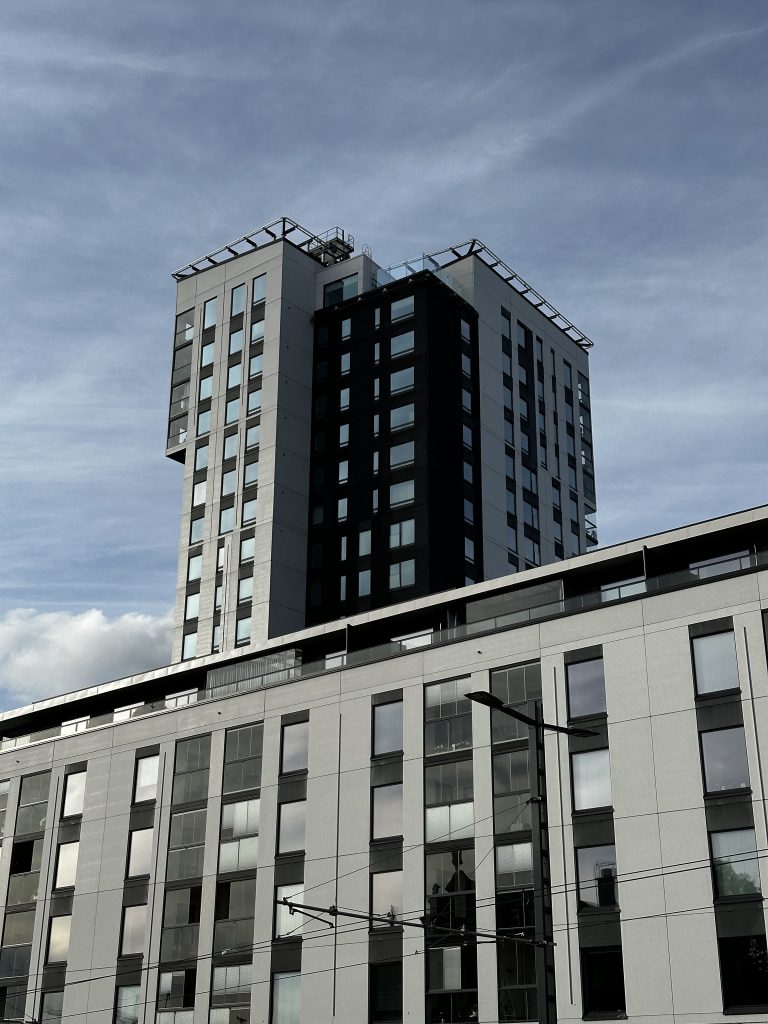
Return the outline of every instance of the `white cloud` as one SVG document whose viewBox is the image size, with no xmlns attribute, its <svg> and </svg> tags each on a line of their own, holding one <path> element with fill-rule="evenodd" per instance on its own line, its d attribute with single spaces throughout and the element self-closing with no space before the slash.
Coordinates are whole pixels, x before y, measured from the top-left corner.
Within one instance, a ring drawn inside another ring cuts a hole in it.
<svg viewBox="0 0 768 1024">
<path fill-rule="evenodd" d="M 168 662 L 170 656 L 172 613 L 159 616 L 130 613 L 109 620 L 101 610 L 93 609 L 77 614 L 59 611 L 42 613 L 32 609 L 19 608 L 8 611 L 0 620 L 0 702 L 7 708 L 158 667 Z"/>
</svg>

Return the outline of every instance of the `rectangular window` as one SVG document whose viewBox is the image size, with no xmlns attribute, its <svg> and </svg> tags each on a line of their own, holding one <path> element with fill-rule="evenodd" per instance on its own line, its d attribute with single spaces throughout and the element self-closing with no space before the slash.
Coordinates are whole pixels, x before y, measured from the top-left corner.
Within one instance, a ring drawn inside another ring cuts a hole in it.
<svg viewBox="0 0 768 1024">
<path fill-rule="evenodd" d="M 371 570 L 369 569 L 359 571 L 358 576 L 358 597 L 365 597 L 370 595 L 371 591 Z"/>
<path fill-rule="evenodd" d="M 252 486 L 258 484 L 259 478 L 259 461 L 253 461 L 246 464 L 244 468 L 243 481 L 244 487 Z"/>
<path fill-rule="evenodd" d="M 277 886 L 275 893 L 276 908 L 275 917 L 275 938 L 299 937 L 302 933 L 304 916 L 300 913 L 291 914 L 289 907 L 282 903 L 283 899 L 296 903 L 303 902 L 304 883 L 289 885 Z"/>
<path fill-rule="evenodd" d="M 461 761 L 427 766 L 425 770 L 426 842 L 432 842 L 472 838 L 474 833 L 473 784 L 471 759 Z"/>
<path fill-rule="evenodd" d="M 402 444 L 392 446 L 390 449 L 390 468 L 395 468 L 406 465 L 412 464 L 414 460 L 414 442 L 410 441 Z"/>
<path fill-rule="evenodd" d="M 394 408 L 390 412 L 390 431 L 395 431 L 409 427 L 414 424 L 415 416 L 415 408 L 413 404 L 408 404 Z"/>
<path fill-rule="evenodd" d="M 715 898 L 741 895 L 760 894 L 761 890 L 755 833 L 753 829 L 741 829 L 730 831 L 714 832 L 710 834 Z"/>
<path fill-rule="evenodd" d="M 403 999 L 402 962 L 371 963 L 369 967 L 369 992 L 370 1024 L 390 1024 L 390 1022 L 399 1022 L 403 1020 Z"/>
<path fill-rule="evenodd" d="M 394 918 L 401 917 L 403 909 L 403 870 L 380 872 L 371 874 L 371 915 L 386 917 L 390 915 Z M 373 921 L 372 928 L 388 927 L 390 926 L 380 921 Z"/>
<path fill-rule="evenodd" d="M 220 511 L 219 533 L 222 534 L 230 532 L 234 529 L 235 523 L 235 511 L 234 506 L 226 508 L 222 508 Z"/>
<path fill-rule="evenodd" d="M 50 918 L 50 922 L 46 960 L 46 964 L 66 962 L 68 957 L 71 925 L 71 915 Z"/>
<path fill-rule="evenodd" d="M 527 747 L 493 755 L 494 828 L 494 832 L 498 835 L 531 830 L 530 800 L 530 784 L 528 751 Z"/>
<path fill-rule="evenodd" d="M 573 806 L 575 811 L 606 807 L 611 807 L 612 800 L 609 753 L 608 749 L 571 754 L 573 789 Z"/>
<path fill-rule="evenodd" d="M 197 632 L 191 632 L 184 634 L 182 646 L 182 658 L 185 659 L 194 658 L 197 653 L 197 644 L 198 636 Z"/>
<path fill-rule="evenodd" d="M 227 380 L 227 388 L 229 389 L 240 386 L 242 381 L 242 363 L 238 363 L 228 367 Z"/>
<path fill-rule="evenodd" d="M 203 322 L 202 329 L 206 330 L 216 325 L 217 319 L 217 299 L 215 297 L 206 301 L 203 308 Z"/>
<path fill-rule="evenodd" d="M 470 391 L 466 388 L 462 388 L 462 407 L 466 412 L 471 413 L 472 409 L 472 396 Z"/>
<path fill-rule="evenodd" d="M 251 424 L 246 429 L 246 449 L 249 450 L 259 445 L 260 441 L 260 424 Z"/>
<path fill-rule="evenodd" d="M 236 431 L 225 436 L 223 450 L 223 459 L 226 460 L 233 458 L 237 455 L 238 447 L 238 435 Z"/>
<path fill-rule="evenodd" d="M 241 539 L 240 552 L 240 560 L 241 564 L 249 561 L 253 561 L 255 557 L 255 537 L 245 538 Z"/>
<path fill-rule="evenodd" d="M 604 666 L 602 657 L 581 662 L 568 664 L 566 668 L 566 680 L 569 718 L 574 718 L 605 713 L 606 709 Z"/>
<path fill-rule="evenodd" d="M 215 342 L 209 342 L 201 346 L 201 369 L 213 364 L 214 360 L 215 346 Z"/>
<path fill-rule="evenodd" d="M 710 793 L 749 788 L 749 773 L 744 732 L 743 726 L 700 733 L 706 793 Z"/>
<path fill-rule="evenodd" d="M 263 353 L 258 352 L 250 357 L 249 366 L 249 378 L 261 376 L 263 371 Z"/>
<path fill-rule="evenodd" d="M 244 342 L 244 332 L 242 328 L 230 333 L 229 342 L 229 354 L 234 355 L 242 351 Z"/>
<path fill-rule="evenodd" d="M 372 805 L 372 839 L 378 839 L 403 836 L 402 819 L 403 787 L 401 783 L 387 785 L 373 787 L 371 791 Z"/>
<path fill-rule="evenodd" d="M 199 413 L 198 418 L 197 436 L 201 436 L 210 432 L 211 412 L 208 410 Z"/>
<path fill-rule="evenodd" d="M 411 316 L 414 312 L 414 296 L 407 297 L 393 301 L 390 308 L 391 309 L 390 318 L 392 322 Z"/>
<path fill-rule="evenodd" d="M 244 645 L 250 643 L 251 635 L 252 621 L 250 616 L 238 618 L 236 622 L 236 634 L 235 639 L 236 645 Z"/>
<path fill-rule="evenodd" d="M 211 1009 L 209 1024 L 233 1024 L 248 1020 L 250 1015 L 248 1011 L 252 980 L 252 964 L 246 963 L 225 966 L 213 967 L 211 990 L 211 1007 L 221 1007 L 221 1009 Z M 243 1012 L 237 1012 L 240 1008 Z"/>
<path fill-rule="evenodd" d="M 218 882 L 216 888 L 214 914 L 214 937 L 213 948 L 215 953 L 238 948 L 250 948 L 253 944 L 256 878 L 246 878 L 237 880 Z"/>
<path fill-rule="evenodd" d="M 134 803 L 152 800 L 156 800 L 157 792 L 159 765 L 159 755 L 150 755 L 143 757 L 137 758 L 133 798 Z"/>
<path fill-rule="evenodd" d="M 278 853 L 297 852 L 303 851 L 305 847 L 306 809 L 306 801 L 294 801 L 279 805 Z"/>
<path fill-rule="evenodd" d="M 63 991 L 47 991 L 42 995 L 40 1021 L 40 1024 L 59 1024 L 62 1020 L 64 993 Z"/>
<path fill-rule="evenodd" d="M 172 795 L 172 801 L 174 805 L 207 799 L 208 793 L 211 737 L 208 735 L 177 742 Z"/>
<path fill-rule="evenodd" d="M 734 632 L 730 630 L 719 633 L 695 637 L 691 640 L 693 655 L 696 692 L 699 696 L 739 688 L 739 681 Z"/>
<path fill-rule="evenodd" d="M 349 340 L 351 333 L 351 318 L 345 318 L 341 324 L 341 340 L 345 341 Z M 343 374 L 349 371 L 349 354 L 347 353 L 342 355 L 341 360 L 341 373 Z M 346 358 L 346 370 L 345 367 L 345 356 Z"/>
<path fill-rule="evenodd" d="M 264 340 L 265 336 L 265 321 L 263 316 L 256 319 L 254 319 L 251 325 L 250 336 L 250 342 L 253 344 Z"/>
<path fill-rule="evenodd" d="M 394 701 L 394 702 L 373 706 L 373 747 L 372 752 L 374 756 L 403 751 L 403 701 Z"/>
<path fill-rule="evenodd" d="M 139 1024 L 140 1006 L 140 985 L 118 986 L 116 991 L 114 1024 Z"/>
<path fill-rule="evenodd" d="M 185 970 L 162 971 L 159 976 L 158 985 L 157 1007 L 160 1011 L 194 1007 L 196 982 L 196 968 L 189 968 Z M 171 1015 L 170 1024 L 188 1024 L 192 1017 L 191 1013 L 187 1015 Z"/>
<path fill-rule="evenodd" d="M 339 446 L 346 446 L 349 442 L 349 424 L 341 424 L 339 428 Z"/>
<path fill-rule="evenodd" d="M 257 500 L 253 498 L 251 499 L 244 500 L 243 504 L 242 521 L 243 525 L 254 522 L 256 520 L 257 510 Z"/>
<path fill-rule="evenodd" d="M 199 593 L 190 594 L 186 597 L 185 606 L 185 620 L 197 618 L 199 613 L 199 606 L 200 594 Z"/>
<path fill-rule="evenodd" d="M 414 480 L 411 479 L 390 485 L 389 496 L 389 501 L 390 507 L 395 507 L 414 502 L 415 490 Z"/>
<path fill-rule="evenodd" d="M 348 477 L 349 465 L 348 460 L 343 460 L 339 462 L 338 473 L 338 482 L 341 484 L 348 482 Z"/>
<path fill-rule="evenodd" d="M 324 297 L 323 306 L 326 307 L 345 301 L 356 296 L 358 289 L 358 274 L 354 273 L 338 280 L 329 283 L 324 286 Z"/>
<path fill-rule="evenodd" d="M 414 388 L 414 367 L 410 366 L 401 370 L 395 371 L 390 374 L 390 394 L 393 395 Z"/>
<path fill-rule="evenodd" d="M 195 471 L 207 469 L 208 465 L 208 460 L 209 448 L 207 444 L 204 444 L 197 448 L 195 454 L 195 462 L 194 467 Z"/>
<path fill-rule="evenodd" d="M 194 484 L 193 489 L 192 505 L 193 507 L 205 504 L 207 485 L 206 487 L 207 482 L 204 480 Z"/>
<path fill-rule="evenodd" d="M 389 568 L 389 590 L 402 588 L 415 585 L 415 559 L 409 559 L 403 561 L 391 564 Z"/>
<path fill-rule="evenodd" d="M 258 388 L 248 393 L 247 404 L 247 413 L 250 415 L 261 411 L 262 405 L 262 388 Z"/>
<path fill-rule="evenodd" d="M 266 297 L 266 286 L 267 274 L 262 274 L 253 278 L 252 287 L 252 304 L 254 305 L 265 301 Z"/>
<path fill-rule="evenodd" d="M 260 821 L 260 800 L 256 798 L 223 805 L 222 809 L 219 857 L 219 871 L 223 873 L 257 868 Z"/>
<path fill-rule="evenodd" d="M 750 936 L 726 937 L 718 938 L 718 946 L 723 1004 L 725 1012 L 744 1008 L 742 1012 L 755 1012 L 758 1007 L 764 1008 L 768 1002 L 768 987 L 766 983 L 766 970 L 765 966 L 768 959 L 765 934 Z"/>
<path fill-rule="evenodd" d="M 240 411 L 240 397 L 229 400 L 226 404 L 225 417 L 225 424 L 230 424 L 234 422 L 238 419 Z"/>
<path fill-rule="evenodd" d="M 350 400 L 350 390 L 348 387 L 340 390 L 339 397 L 339 407 L 341 411 L 347 410 L 349 408 Z"/>
<path fill-rule="evenodd" d="M 79 841 L 59 844 L 57 852 L 56 871 L 54 885 L 55 889 L 74 887 L 75 883 L 79 850 Z"/>
<path fill-rule="evenodd" d="M 231 318 L 244 312 L 245 306 L 245 295 L 246 287 L 244 283 L 233 288 L 231 294 Z"/>
<path fill-rule="evenodd" d="M 86 779 L 86 771 L 74 773 L 66 775 L 65 779 L 63 804 L 62 811 L 62 817 L 81 815 L 84 807 L 84 802 Z"/>
<path fill-rule="evenodd" d="M 410 353 L 414 351 L 414 332 L 410 331 L 405 333 L 399 334 L 392 337 L 390 352 L 392 359 L 402 355 Z"/>
<path fill-rule="evenodd" d="M 424 756 L 447 753 L 466 749 L 472 746 L 471 702 L 465 696 L 472 688 L 471 678 L 467 677 L 463 679 L 451 680 L 427 685 L 424 690 L 425 702 L 424 721 Z"/>
<path fill-rule="evenodd" d="M 346 521 L 348 513 L 348 499 L 345 497 L 337 499 L 337 521 L 342 522 Z"/>
<path fill-rule="evenodd" d="M 167 881 L 202 877 L 206 822 L 206 809 L 198 809 L 171 814 L 168 856 L 167 861 Z"/>
<path fill-rule="evenodd" d="M 509 845 L 496 846 L 496 871 L 497 885 L 498 889 L 511 888 L 517 888 L 533 885 L 533 861 L 532 842 L 520 842 Z"/>
<path fill-rule="evenodd" d="M 622 951 L 620 946 L 604 948 L 581 948 L 581 966 L 583 1009 L 584 1013 L 605 1014 L 615 1018 L 617 1014 L 626 1012 Z"/>
<path fill-rule="evenodd" d="M 617 905 L 617 875 L 615 845 L 604 845 L 580 848 L 576 850 L 578 905 L 582 907 L 613 907 Z"/>
<path fill-rule="evenodd" d="M 305 721 L 282 726 L 281 769 L 281 774 L 308 770 L 309 721 Z"/>
<path fill-rule="evenodd" d="M 263 723 L 227 730 L 226 738 L 224 764 L 223 791 L 226 794 L 259 788 L 261 781 Z"/>
<path fill-rule="evenodd" d="M 151 859 L 153 836 L 153 828 L 132 830 L 129 834 L 127 877 L 136 877 L 149 875 L 151 870 Z"/>
<path fill-rule="evenodd" d="M 389 545 L 390 549 L 409 545 L 415 543 L 415 520 L 410 519 L 391 524 L 389 535 Z"/>
<path fill-rule="evenodd" d="M 301 973 L 275 973 L 272 977 L 272 1003 L 270 1019 L 270 1024 L 300 1024 L 301 1018 Z"/>
<path fill-rule="evenodd" d="M 123 908 L 120 947 L 120 956 L 142 954 L 144 949 L 146 928 L 147 906 L 142 904 L 137 906 L 128 906 Z"/>
<path fill-rule="evenodd" d="M 187 580 L 190 582 L 201 579 L 202 561 L 202 555 L 194 555 L 189 557 Z"/>
<path fill-rule="evenodd" d="M 203 401 L 212 397 L 213 389 L 213 375 L 207 375 L 209 376 L 202 377 L 199 384 L 199 400 Z"/>
</svg>

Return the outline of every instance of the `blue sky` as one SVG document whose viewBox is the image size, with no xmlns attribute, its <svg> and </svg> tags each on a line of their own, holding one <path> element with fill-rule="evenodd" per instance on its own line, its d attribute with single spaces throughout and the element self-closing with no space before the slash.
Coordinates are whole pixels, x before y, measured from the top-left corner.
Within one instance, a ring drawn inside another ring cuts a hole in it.
<svg viewBox="0 0 768 1024">
<path fill-rule="evenodd" d="M 0 412 L 0 558 L 0 703 L 11 704 L 166 661 L 182 470 L 164 457 L 174 287 L 171 270 L 283 213 L 318 232 L 340 223 L 384 265 L 475 236 L 483 240 L 594 339 L 592 386 L 601 542 L 611 543 L 764 502 L 766 382 L 766 132 L 768 9 L 752 0 L 651 1 L 631 8 L 614 0 L 491 0 L 391 3 L 164 0 L 121 4 L 92 0 L 6 0 L 0 50 L 0 221 L 6 258 L 2 261 L 4 399 Z"/>
</svg>

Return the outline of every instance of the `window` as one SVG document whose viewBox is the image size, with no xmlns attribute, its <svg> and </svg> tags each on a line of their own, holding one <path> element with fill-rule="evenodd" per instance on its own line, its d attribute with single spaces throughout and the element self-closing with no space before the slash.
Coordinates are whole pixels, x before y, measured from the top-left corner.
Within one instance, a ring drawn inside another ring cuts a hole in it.
<svg viewBox="0 0 768 1024">
<path fill-rule="evenodd" d="M 732 630 L 719 633 L 695 637 L 691 639 L 693 655 L 696 692 L 699 696 L 726 690 L 739 689 L 739 681 L 734 634 Z"/>
<path fill-rule="evenodd" d="M 768 952 L 765 935 L 723 937 L 718 939 L 718 945 L 723 1003 L 726 1011 L 742 1008 L 764 1007 L 768 1002 L 768 976 L 765 965 L 768 960 Z"/>
<path fill-rule="evenodd" d="M 569 718 L 606 713 L 604 666 L 602 657 L 569 664 L 566 667 L 566 678 Z"/>
<path fill-rule="evenodd" d="M 283 899 L 293 902 L 302 902 L 304 883 L 277 886 L 275 894 L 276 903 L 275 922 L 275 938 L 298 937 L 302 934 L 304 917 L 301 913 L 291 913 L 290 908 L 282 903 Z"/>
<path fill-rule="evenodd" d="M 201 378 L 199 386 L 199 400 L 203 401 L 212 397 L 213 389 L 213 375 L 209 375 Z"/>
<path fill-rule="evenodd" d="M 214 915 L 214 952 L 221 952 L 239 947 L 248 948 L 252 946 L 253 940 L 256 884 L 254 877 L 217 883 L 216 889 Z"/>
<path fill-rule="evenodd" d="M 520 842 L 509 845 L 496 846 L 496 866 L 497 888 L 515 888 L 533 885 L 533 861 L 532 844 L 528 842 Z"/>
<path fill-rule="evenodd" d="M 757 852 L 754 829 L 740 829 L 731 831 L 714 832 L 710 834 L 715 898 L 740 895 L 757 894 L 761 892 Z"/>
<path fill-rule="evenodd" d="M 294 973 L 277 973 L 272 975 L 272 1002 L 270 1024 L 300 1024 L 300 1011 L 301 1005 L 300 990 L 301 975 L 298 971 Z"/>
<path fill-rule="evenodd" d="M 391 302 L 391 311 L 390 318 L 392 322 L 402 319 L 409 316 L 413 315 L 414 311 L 414 296 L 410 296 Z"/>
<path fill-rule="evenodd" d="M 413 425 L 415 418 L 415 408 L 412 403 L 394 408 L 390 412 L 390 431 L 395 431 L 409 427 Z"/>
<path fill-rule="evenodd" d="M 228 401 L 226 404 L 225 415 L 225 424 L 230 424 L 234 422 L 238 419 L 240 412 L 240 399 L 238 397 Z"/>
<path fill-rule="evenodd" d="M 749 788 L 749 774 L 746 747 L 743 726 L 700 733 L 705 783 L 706 793 Z"/>
<path fill-rule="evenodd" d="M 238 434 L 236 432 L 225 435 L 223 450 L 223 459 L 226 460 L 233 458 L 237 455 L 238 447 Z M 227 494 L 233 492 L 227 491 L 221 491 Z"/>
<path fill-rule="evenodd" d="M 371 963 L 369 967 L 369 994 L 370 1024 L 385 1024 L 402 1021 L 403 1017 L 403 1001 L 402 962 Z"/>
<path fill-rule="evenodd" d="M 466 388 L 462 388 L 462 407 L 466 412 L 471 413 L 472 409 L 472 396 L 470 391 Z"/>
<path fill-rule="evenodd" d="M 208 791 L 210 756 L 210 735 L 177 742 L 172 795 L 172 804 L 178 804 L 207 799 Z"/>
<path fill-rule="evenodd" d="M 401 370 L 395 371 L 390 374 L 390 394 L 394 394 L 414 388 L 414 367 L 410 366 Z"/>
<path fill-rule="evenodd" d="M 529 805 L 530 789 L 528 749 L 526 748 L 495 754 L 493 758 L 494 830 L 497 835 L 529 830 L 531 826 L 531 818 Z"/>
<path fill-rule="evenodd" d="M 214 342 L 209 342 L 201 346 L 201 369 L 213 364 L 214 360 L 215 344 Z"/>
<path fill-rule="evenodd" d="M 238 604 L 252 600 L 253 590 L 253 577 L 251 576 L 240 578 L 238 585 Z"/>
<path fill-rule="evenodd" d="M 253 461 L 246 464 L 244 468 L 243 484 L 246 487 L 258 484 L 259 478 L 259 461 Z"/>
<path fill-rule="evenodd" d="M 284 725 L 282 731 L 281 773 L 307 771 L 308 762 L 309 721 L 300 722 Z"/>
<path fill-rule="evenodd" d="M 356 296 L 358 289 L 358 275 L 355 273 L 329 283 L 324 286 L 324 298 L 323 305 L 326 307 L 345 301 Z"/>
<path fill-rule="evenodd" d="M 47 991 L 42 996 L 40 1024 L 60 1024 L 62 1018 L 64 995 L 64 991 Z"/>
<path fill-rule="evenodd" d="M 232 289 L 231 296 L 231 311 L 230 315 L 233 317 L 244 312 L 245 306 L 245 294 L 246 288 L 245 284 L 241 284 Z"/>
<path fill-rule="evenodd" d="M 196 968 L 189 968 L 185 970 L 164 971 L 159 974 L 157 1005 L 158 1010 L 189 1008 L 194 1007 L 196 982 Z M 189 1016 L 179 1017 L 173 1024 L 188 1024 L 191 1014 Z"/>
<path fill-rule="evenodd" d="M 139 1024 L 140 1002 L 140 985 L 132 985 L 130 986 L 120 986 L 116 989 L 115 1012 L 114 1024 Z"/>
<path fill-rule="evenodd" d="M 127 878 L 148 875 L 151 869 L 151 859 L 153 836 L 153 828 L 133 830 L 129 832 Z"/>
<path fill-rule="evenodd" d="M 370 596 L 371 590 L 371 569 L 360 570 L 358 574 L 358 597 L 363 597 Z"/>
<path fill-rule="evenodd" d="M 83 810 L 86 779 L 86 772 L 82 771 L 65 775 L 64 796 L 62 811 L 62 817 L 81 815 Z"/>
<path fill-rule="evenodd" d="M 208 466 L 208 460 L 209 448 L 207 443 L 197 448 L 195 454 L 195 462 L 194 467 L 195 471 L 205 470 Z M 197 502 L 193 502 L 195 505 Z"/>
<path fill-rule="evenodd" d="M 471 538 L 465 537 L 464 542 L 464 549 L 465 559 L 469 561 L 474 561 L 475 553 L 474 546 L 474 542 Z"/>
<path fill-rule="evenodd" d="M 261 375 L 263 371 L 263 353 L 259 352 L 250 357 L 249 366 L 249 378 L 253 378 Z"/>
<path fill-rule="evenodd" d="M 371 551 L 371 529 L 361 529 L 359 533 L 358 548 L 358 556 L 363 557 L 370 555 Z"/>
<path fill-rule="evenodd" d="M 429 765 L 425 771 L 425 794 L 426 816 L 425 842 L 434 842 L 474 837 L 472 760 L 468 759 L 447 764 Z"/>
<path fill-rule="evenodd" d="M 575 811 L 612 806 L 609 753 L 608 749 L 571 754 L 573 789 L 573 806 Z"/>
<path fill-rule="evenodd" d="M 182 645 L 182 658 L 187 659 L 195 657 L 197 653 L 197 644 L 198 636 L 197 632 L 191 632 L 184 634 Z"/>
<path fill-rule="evenodd" d="M 167 863 L 167 880 L 171 881 L 202 876 L 206 821 L 206 809 L 199 809 L 174 813 L 171 817 Z"/>
<path fill-rule="evenodd" d="M 415 559 L 409 559 L 403 561 L 391 564 L 389 568 L 389 590 L 403 588 L 409 586 L 415 585 Z"/>
<path fill-rule="evenodd" d="M 403 703 L 402 700 L 374 706 L 373 711 L 373 747 L 372 752 L 374 756 L 402 751 L 403 747 Z"/>
<path fill-rule="evenodd" d="M 579 907 L 613 907 L 617 905 L 617 875 L 615 845 L 604 845 L 576 849 L 577 883 L 578 901 Z"/>
<path fill-rule="evenodd" d="M 230 333 L 229 342 L 229 354 L 232 355 L 236 354 L 242 351 L 244 340 L 244 332 L 242 328 Z"/>
<path fill-rule="evenodd" d="M 263 723 L 229 730 L 226 735 L 224 762 L 223 791 L 226 794 L 259 788 L 261 781 Z"/>
<path fill-rule="evenodd" d="M 205 531 L 205 520 L 203 514 L 192 519 L 190 523 L 190 529 L 189 540 L 190 544 L 195 544 L 200 542 L 203 540 Z"/>
<path fill-rule="evenodd" d="M 252 799 L 222 805 L 221 838 L 219 856 L 219 871 L 223 873 L 256 868 L 258 857 L 258 839 L 260 824 L 260 799 Z"/>
<path fill-rule="evenodd" d="M 346 446 L 349 442 L 349 424 L 341 424 L 339 428 L 339 446 Z"/>
<path fill-rule="evenodd" d="M 390 507 L 395 507 L 413 502 L 415 493 L 414 480 L 411 479 L 390 485 L 389 498 Z"/>
<path fill-rule="evenodd" d="M 217 319 L 217 298 L 213 298 L 205 301 L 203 308 L 203 320 L 202 329 L 205 330 L 216 325 Z"/>
<path fill-rule="evenodd" d="M 392 359 L 402 355 L 410 353 L 414 351 L 414 332 L 410 331 L 392 337 L 390 352 Z"/>
<path fill-rule="evenodd" d="M 260 412 L 262 407 L 262 390 L 260 387 L 249 392 L 247 402 L 247 412 L 249 415 L 255 413 Z"/>
<path fill-rule="evenodd" d="M 305 847 L 306 807 L 306 801 L 295 801 L 279 804 L 278 853 L 294 852 L 303 851 Z"/>
<path fill-rule="evenodd" d="M 211 412 L 209 410 L 198 413 L 198 423 L 197 432 L 198 436 L 206 434 L 210 432 Z"/>
<path fill-rule="evenodd" d="M 245 524 L 255 521 L 257 513 L 257 501 L 254 497 L 243 501 L 242 523 Z"/>
<path fill-rule="evenodd" d="M 392 446 L 390 449 L 390 467 L 395 468 L 413 463 L 414 459 L 414 442 L 410 441 L 402 444 Z"/>
<path fill-rule="evenodd" d="M 262 274 L 253 278 L 252 287 L 252 305 L 266 301 L 266 284 L 267 274 Z"/>
<path fill-rule="evenodd" d="M 251 638 L 252 621 L 250 616 L 238 618 L 236 621 L 236 628 L 235 641 L 236 645 L 244 645 L 249 643 Z"/>
<path fill-rule="evenodd" d="M 189 557 L 187 579 L 189 582 L 201 579 L 202 561 L 202 555 L 195 555 Z"/>
<path fill-rule="evenodd" d="M 241 539 L 240 552 L 240 562 L 243 563 L 254 560 L 255 556 L 255 537 L 245 538 Z"/>
<path fill-rule="evenodd" d="M 260 441 L 260 424 L 250 424 L 246 430 L 246 450 L 249 450 L 259 445 Z"/>
<path fill-rule="evenodd" d="M 403 906 L 403 870 L 380 872 L 371 874 L 371 914 L 384 917 L 393 913 L 397 917 L 402 916 Z M 376 921 L 371 924 L 373 928 L 388 927 L 390 926 L 380 921 Z"/>
<path fill-rule="evenodd" d="M 337 507 L 337 519 L 340 523 L 347 519 L 348 511 L 348 500 L 346 497 L 338 498 Z"/>
<path fill-rule="evenodd" d="M 137 758 L 133 798 L 134 803 L 156 799 L 157 791 L 159 764 L 159 755 L 156 754 Z"/>
<path fill-rule="evenodd" d="M 604 948 L 581 948 L 581 966 L 583 1009 L 584 1014 L 593 1013 L 604 1013 L 613 1016 L 626 1011 L 622 953 L 620 946 Z"/>
<path fill-rule="evenodd" d="M 465 695 L 472 689 L 471 678 L 445 681 L 425 686 L 425 721 L 424 752 L 426 756 L 451 752 L 470 748 L 472 743 L 471 706 Z"/>
<path fill-rule="evenodd" d="M 147 905 L 125 906 L 123 910 L 120 949 L 120 956 L 139 954 L 143 953 L 145 938 Z"/>
<path fill-rule="evenodd" d="M 66 962 L 68 957 L 71 925 L 71 915 L 51 917 L 49 932 L 46 963 L 55 963 Z"/>
<path fill-rule="evenodd" d="M 221 509 L 220 514 L 219 533 L 222 534 L 230 532 L 234 529 L 235 521 L 235 510 L 234 505 L 230 507 Z"/>
<path fill-rule="evenodd" d="M 242 363 L 238 363 L 228 367 L 227 380 L 227 388 L 240 387 L 242 380 Z"/>
<path fill-rule="evenodd" d="M 192 507 L 205 504 L 207 486 L 205 480 L 204 480 L 194 484 L 193 488 Z M 207 446 L 204 450 L 207 452 Z M 199 454 L 200 449 L 198 451 Z"/>
<path fill-rule="evenodd" d="M 199 605 L 200 595 L 199 592 L 187 595 L 185 603 L 185 620 L 197 618 L 199 613 Z"/>
<path fill-rule="evenodd" d="M 263 316 L 259 317 L 254 316 L 250 332 L 250 341 L 252 344 L 264 340 L 265 336 L 265 321 Z"/>
<path fill-rule="evenodd" d="M 409 519 L 396 523 L 390 524 L 389 541 L 389 545 L 390 549 L 409 545 L 415 543 L 415 520 Z"/>
<path fill-rule="evenodd" d="M 372 840 L 402 835 L 402 805 L 403 787 L 401 783 L 373 787 L 371 791 L 372 799 Z"/>
<path fill-rule="evenodd" d="M 340 371 L 341 375 L 347 375 L 350 371 L 351 355 L 349 352 L 341 353 L 340 362 Z M 342 338 L 349 337 L 349 334 L 346 335 L 342 334 Z M 349 321 L 344 321 L 344 324 L 349 324 Z"/>
<path fill-rule="evenodd" d="M 349 464 L 347 460 L 343 460 L 339 462 L 338 471 L 338 482 L 341 484 L 348 482 L 348 478 Z"/>
<path fill-rule="evenodd" d="M 55 889 L 74 887 L 75 883 L 79 850 L 79 841 L 60 844 L 57 852 L 56 871 L 54 885 Z"/>
<path fill-rule="evenodd" d="M 213 967 L 211 991 L 211 1007 L 245 1007 L 249 1005 L 252 979 L 252 967 L 250 963 Z M 227 1024 L 231 1021 L 244 1021 L 248 1019 L 249 1013 L 238 1014 L 234 1010 L 231 1015 L 228 1009 L 223 1011 L 212 1009 L 210 1017 L 210 1024 Z M 219 1013 L 223 1013 L 222 1017 L 214 1016 Z"/>
</svg>

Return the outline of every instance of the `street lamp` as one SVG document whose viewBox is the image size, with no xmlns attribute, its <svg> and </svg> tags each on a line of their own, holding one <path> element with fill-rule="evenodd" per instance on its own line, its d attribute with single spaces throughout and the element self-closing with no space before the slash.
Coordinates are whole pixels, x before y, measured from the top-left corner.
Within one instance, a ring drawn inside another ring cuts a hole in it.
<svg viewBox="0 0 768 1024">
<path fill-rule="evenodd" d="M 600 735 L 592 729 L 554 725 L 543 721 L 540 701 L 529 701 L 525 706 L 529 714 L 507 704 L 497 696 L 487 691 L 474 691 L 465 695 L 469 700 L 499 712 L 524 724 L 528 729 L 529 772 L 532 846 L 534 874 L 534 911 L 536 947 L 535 953 L 538 1018 L 540 1024 L 556 1024 L 556 1005 L 552 979 L 554 974 L 551 890 L 545 772 L 544 767 L 544 734 L 547 730 L 577 737 L 587 737 Z"/>
</svg>

